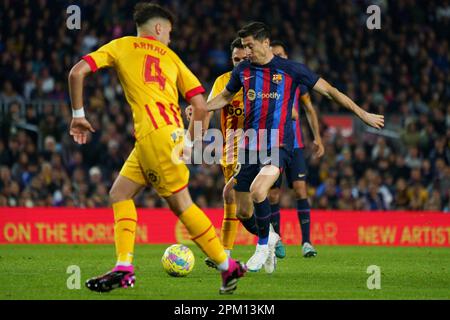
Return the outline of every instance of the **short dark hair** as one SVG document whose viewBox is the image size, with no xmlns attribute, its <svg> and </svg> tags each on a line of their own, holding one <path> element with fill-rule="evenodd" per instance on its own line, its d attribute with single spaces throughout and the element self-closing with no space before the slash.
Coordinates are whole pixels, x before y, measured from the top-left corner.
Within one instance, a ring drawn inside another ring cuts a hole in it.
<svg viewBox="0 0 450 320">
<path fill-rule="evenodd" d="M 287 56 L 288 54 L 288 50 L 286 44 L 280 40 L 274 40 L 270 42 L 271 47 L 278 46 L 282 47 L 286 54 Z"/>
<path fill-rule="evenodd" d="M 240 38 L 244 38 L 250 36 L 251 36 L 256 40 L 261 41 L 267 39 L 271 40 L 270 39 L 271 35 L 271 31 L 269 27 L 265 24 L 261 22 L 251 22 L 243 27 L 242 29 L 238 31 L 238 35 Z"/>
<path fill-rule="evenodd" d="M 133 19 L 137 26 L 140 26 L 144 24 L 149 20 L 153 18 L 162 18 L 168 20 L 173 26 L 174 22 L 174 17 L 172 13 L 168 10 L 164 8 L 157 4 L 149 3 L 145 2 L 141 2 L 136 4 L 134 11 Z"/>
<path fill-rule="evenodd" d="M 230 46 L 230 51 L 232 52 L 235 48 L 244 49 L 243 45 L 242 44 L 241 38 L 235 38 L 232 42 Z"/>
</svg>

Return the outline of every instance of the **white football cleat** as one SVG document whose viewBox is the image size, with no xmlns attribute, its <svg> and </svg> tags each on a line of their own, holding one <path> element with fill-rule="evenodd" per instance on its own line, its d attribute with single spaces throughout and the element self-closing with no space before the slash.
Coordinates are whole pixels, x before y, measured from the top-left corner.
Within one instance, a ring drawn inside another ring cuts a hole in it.
<svg viewBox="0 0 450 320">
<path fill-rule="evenodd" d="M 269 256 L 269 249 L 268 245 L 261 245 L 257 244 L 255 252 L 252 257 L 248 260 L 247 264 L 248 271 L 254 272 L 258 272 L 260 270 L 267 260 Z"/>
<path fill-rule="evenodd" d="M 270 229 L 268 243 L 269 254 L 267 259 L 265 263 L 264 262 L 265 271 L 270 274 L 273 273 L 276 267 L 277 259 L 275 252 L 276 245 L 280 239 L 280 237 L 274 230 L 272 226 L 273 225 L 270 225 Z"/>
</svg>

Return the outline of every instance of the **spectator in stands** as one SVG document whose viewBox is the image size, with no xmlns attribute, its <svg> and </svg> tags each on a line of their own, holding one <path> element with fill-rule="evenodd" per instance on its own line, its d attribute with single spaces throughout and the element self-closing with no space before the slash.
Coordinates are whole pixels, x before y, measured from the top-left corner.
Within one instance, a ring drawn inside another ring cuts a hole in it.
<svg viewBox="0 0 450 320">
<path fill-rule="evenodd" d="M 373 148 L 371 157 L 372 161 L 375 161 L 381 158 L 382 159 L 388 158 L 391 153 L 391 152 L 390 148 L 386 145 L 386 141 L 383 137 L 379 137 L 376 144 Z"/>
<path fill-rule="evenodd" d="M 406 124 L 406 128 L 400 135 L 402 143 L 405 148 L 416 147 L 419 145 L 420 139 L 420 134 L 417 129 L 416 124 L 414 120 L 412 120 Z"/>
<path fill-rule="evenodd" d="M 291 49 L 291 57 L 307 64 L 319 74 L 323 74 L 367 110 L 385 113 L 386 128 L 393 136 L 385 137 L 364 133 L 365 127 L 355 127 L 352 137 L 345 138 L 340 130 L 327 130 L 328 126 L 321 118 L 320 125 L 327 153 L 322 160 L 307 157 L 309 193 L 315 208 L 363 210 L 367 207 L 378 210 L 385 208 L 400 209 L 450 210 L 449 202 L 450 178 L 450 105 L 449 2 L 433 0 L 419 3 L 412 1 L 383 1 L 383 33 L 377 33 L 365 28 L 348 28 L 366 20 L 366 1 L 300 1 L 281 0 L 270 3 L 277 15 L 265 16 L 261 5 L 247 0 L 236 2 L 234 11 L 227 2 L 203 0 L 186 0 L 170 2 L 183 28 L 179 29 L 172 49 L 180 54 L 208 90 L 213 79 L 230 67 L 224 54 L 237 29 L 245 22 L 240 13 L 249 12 L 252 17 L 270 22 L 275 37 L 282 37 Z M 35 206 L 43 205 L 93 207 L 103 205 L 104 188 L 108 188 L 134 143 L 132 129 L 127 124 L 132 116 L 115 72 L 103 71 L 101 77 L 86 80 L 86 95 L 89 120 L 98 131 L 84 147 L 74 146 L 66 133 L 71 116 L 65 84 L 69 67 L 86 51 L 91 51 L 115 37 L 134 34 L 134 26 L 124 21 L 122 12 L 132 12 L 133 4 L 128 1 L 115 2 L 102 1 L 102 14 L 90 15 L 80 31 L 72 32 L 65 27 L 64 1 L 45 6 L 46 1 L 29 1 L 25 4 L 15 1 L 6 1 L 1 15 L 0 42 L 0 204 Z M 191 166 L 193 198 L 207 206 L 221 206 L 221 189 L 223 181 L 219 166 Z M 164 202 L 157 200 L 152 189 L 137 196 L 137 206 L 166 206 Z M 327 100 L 313 96 L 313 101 L 323 114 L 343 112 Z M 89 170 L 97 166 L 102 172 L 101 182 L 90 182 Z M 280 202 L 282 206 L 292 207 L 294 200 L 290 192 L 285 192 Z M 88 11 L 99 3 L 93 0 L 85 0 L 82 5 Z M 321 22 L 317 29 L 311 29 L 320 14 Z M 302 9 L 302 20 L 295 16 L 300 4 Z M 305 142 L 310 145 L 309 131 L 304 130 Z M 218 127 L 221 123 L 213 118 L 212 127 Z M 208 30 L 201 35 L 195 29 Z M 32 17 L 31 12 L 43 12 Z M 192 11 L 198 19 L 192 21 Z"/>
</svg>

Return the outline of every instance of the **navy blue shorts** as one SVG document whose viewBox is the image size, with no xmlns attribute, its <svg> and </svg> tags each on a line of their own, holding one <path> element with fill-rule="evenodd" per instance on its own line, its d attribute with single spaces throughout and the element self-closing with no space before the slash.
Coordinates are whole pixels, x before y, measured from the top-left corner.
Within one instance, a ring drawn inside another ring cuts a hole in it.
<svg viewBox="0 0 450 320">
<path fill-rule="evenodd" d="M 272 155 L 262 156 L 253 151 L 244 150 L 246 151 L 239 154 L 238 163 L 237 167 L 237 171 L 234 177 L 236 181 L 236 183 L 233 189 L 239 192 L 249 192 L 251 184 L 260 171 L 260 169 L 266 165 L 270 164 L 280 168 L 281 172 L 285 169 L 288 164 L 290 160 L 290 154 L 284 147 L 279 149 L 272 149 Z"/>
<path fill-rule="evenodd" d="M 289 188 L 293 188 L 293 181 L 305 181 L 307 173 L 306 167 L 306 163 L 305 159 L 303 155 L 303 149 L 299 148 L 295 148 L 292 152 L 291 157 L 285 169 L 285 173 L 287 180 Z M 272 189 L 276 188 L 280 188 L 282 183 L 282 175 L 277 179 L 277 180 L 272 187 Z"/>
</svg>

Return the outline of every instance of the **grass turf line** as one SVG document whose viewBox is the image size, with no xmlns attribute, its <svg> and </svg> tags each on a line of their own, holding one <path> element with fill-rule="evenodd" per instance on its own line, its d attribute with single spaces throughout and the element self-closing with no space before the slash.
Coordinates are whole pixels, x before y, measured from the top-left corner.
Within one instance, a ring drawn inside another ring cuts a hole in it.
<svg viewBox="0 0 450 320">
<path fill-rule="evenodd" d="M 219 295 L 220 277 L 218 272 L 207 267 L 203 261 L 205 256 L 195 245 L 188 245 L 194 252 L 196 260 L 193 272 L 184 278 L 172 278 L 163 271 L 160 259 L 167 245 L 138 245 L 135 250 L 136 286 L 132 289 L 120 289 L 101 294 L 89 291 L 84 287 L 84 283 L 88 278 L 102 274 L 113 267 L 115 254 L 113 245 L 0 245 L 0 299 L 5 300 L 28 299 L 90 299 L 156 299 L 160 300 L 213 299 L 245 300 L 250 299 L 288 300 L 311 299 L 450 299 L 450 248 L 442 248 L 339 246 L 317 246 L 318 254 L 316 258 L 305 259 L 301 255 L 301 248 L 297 246 L 286 246 L 287 258 L 278 260 L 277 270 L 271 275 L 266 274 L 263 269 L 257 273 L 248 273 L 239 281 L 237 290 L 234 295 L 226 296 Z M 369 275 L 366 271 L 369 265 L 378 265 L 381 270 L 381 290 L 369 290 L 366 285 Z M 65 282 L 71 274 L 66 273 L 69 265 L 78 265 L 81 270 L 81 289 L 69 290 Z M 246 261 L 254 252 L 254 246 L 237 246 L 233 252 L 233 257 Z"/>
</svg>

